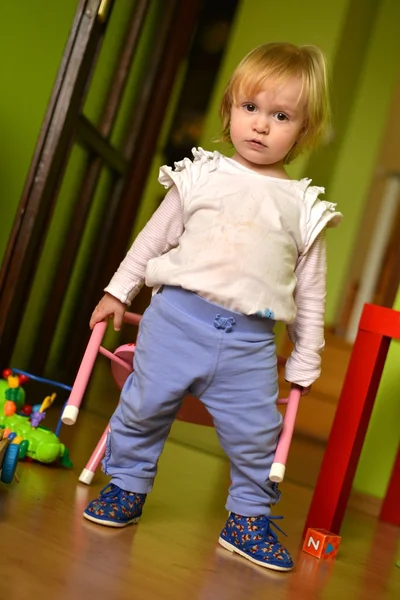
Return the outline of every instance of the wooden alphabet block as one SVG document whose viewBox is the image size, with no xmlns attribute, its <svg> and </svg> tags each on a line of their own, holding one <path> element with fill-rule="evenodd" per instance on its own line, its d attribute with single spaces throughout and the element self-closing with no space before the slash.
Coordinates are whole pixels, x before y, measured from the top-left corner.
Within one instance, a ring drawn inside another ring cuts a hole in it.
<svg viewBox="0 0 400 600">
<path fill-rule="evenodd" d="M 340 545 L 341 537 L 323 529 L 308 528 L 303 545 L 303 551 L 319 559 L 326 560 L 334 560 L 337 554 Z"/>
</svg>

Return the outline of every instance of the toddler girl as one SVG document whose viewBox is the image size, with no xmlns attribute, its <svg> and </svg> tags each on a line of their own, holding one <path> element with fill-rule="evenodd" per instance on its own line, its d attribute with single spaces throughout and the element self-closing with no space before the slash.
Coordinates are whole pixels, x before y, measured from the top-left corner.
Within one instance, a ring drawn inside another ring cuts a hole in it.
<svg viewBox="0 0 400 600">
<path fill-rule="evenodd" d="M 324 189 L 312 186 L 310 179 L 290 180 L 284 166 L 305 149 L 312 147 L 323 135 L 329 112 L 325 58 L 317 47 L 277 43 L 258 46 L 243 59 L 229 81 L 221 105 L 223 139 L 231 142 L 235 151 L 231 157 L 194 148 L 192 157 L 160 169 L 159 181 L 169 191 L 117 270 L 92 316 L 90 326 L 111 316 L 118 331 L 124 311 L 144 284 L 153 288 L 152 300 L 140 324 L 133 370 L 122 391 L 120 403 L 112 417 L 103 467 L 112 480 L 86 508 L 84 517 L 105 526 L 120 527 L 139 521 L 147 494 L 152 488 L 158 460 L 182 400 L 189 393 L 201 399 L 212 416 L 220 442 L 231 462 L 231 484 L 226 505 L 229 515 L 218 540 L 222 546 L 266 568 L 287 571 L 293 567 L 292 559 L 276 536 L 271 509 L 281 494 L 268 477 L 283 422 L 276 406 L 278 394 L 274 325 L 277 320 L 285 322 L 295 347 L 286 365 L 286 379 L 305 393 L 320 374 L 320 354 L 324 346 L 324 317 L 326 266 L 325 227 L 336 225 L 342 217 L 333 204 L 318 198 Z"/>
</svg>

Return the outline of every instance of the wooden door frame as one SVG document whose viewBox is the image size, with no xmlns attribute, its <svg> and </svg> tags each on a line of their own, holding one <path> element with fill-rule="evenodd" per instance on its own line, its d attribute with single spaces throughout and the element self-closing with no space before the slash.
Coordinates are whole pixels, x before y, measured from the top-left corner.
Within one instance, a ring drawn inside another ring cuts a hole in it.
<svg viewBox="0 0 400 600">
<path fill-rule="evenodd" d="M 77 9 L 44 120 L 10 236 L 0 274 L 0 364 L 7 365 L 12 353 L 16 337 L 32 285 L 42 246 L 54 206 L 71 145 L 75 115 L 81 107 L 85 94 L 86 86 L 92 67 L 91 57 L 101 40 L 104 29 L 104 20 L 99 20 L 97 14 L 102 0 L 80 0 Z"/>
<path fill-rule="evenodd" d="M 118 176 L 108 207 L 108 219 L 99 235 L 96 250 L 97 259 L 87 274 L 84 297 L 78 311 L 74 334 L 66 342 L 65 354 L 70 357 L 70 372 L 74 372 L 87 340 L 86 332 L 89 315 L 105 283 L 125 253 L 153 154 L 164 117 L 173 83 L 194 31 L 201 0 L 168 0 L 165 6 L 166 17 L 161 24 L 150 62 L 145 84 L 134 111 L 121 155 L 107 143 L 107 134 L 115 117 L 117 102 L 109 113 L 104 113 L 99 132 L 81 114 L 93 67 L 93 57 L 97 56 L 107 23 L 105 14 L 99 15 L 99 9 L 106 4 L 112 9 L 113 0 L 80 0 L 70 34 L 18 210 L 1 272 L 0 287 L 0 364 L 7 365 L 13 351 L 23 313 L 26 307 L 42 248 L 72 145 L 76 137 L 93 151 L 102 147 L 102 155 Z M 59 271 L 53 283 L 52 292 L 40 323 L 40 334 L 37 338 L 29 365 L 30 370 L 38 374 L 44 369 L 62 300 L 69 278 Z M 98 179 L 101 163 L 93 167 L 93 162 L 88 165 L 93 182 Z M 143 12 L 149 0 L 138 0 L 135 5 L 142 5 Z M 94 185 L 90 184 L 87 196 L 93 196 Z M 131 62 L 125 60 L 124 79 Z M 151 105 L 151 119 L 144 118 Z M 64 257 L 70 270 L 74 265 Z M 77 235 L 73 247 L 77 252 Z"/>
</svg>

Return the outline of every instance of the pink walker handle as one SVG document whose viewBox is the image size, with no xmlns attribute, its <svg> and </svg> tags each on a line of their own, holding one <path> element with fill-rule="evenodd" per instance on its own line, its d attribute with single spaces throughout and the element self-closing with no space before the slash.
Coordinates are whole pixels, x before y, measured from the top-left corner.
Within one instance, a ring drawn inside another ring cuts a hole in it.
<svg viewBox="0 0 400 600">
<path fill-rule="evenodd" d="M 287 458 L 291 442 L 297 414 L 300 399 L 301 395 L 301 391 L 297 389 L 292 389 L 287 400 L 287 408 L 284 418 L 282 431 L 279 440 L 273 463 L 270 472 L 269 479 L 275 482 L 279 483 L 283 480 L 285 472 Z M 286 403 L 286 400 L 278 400 L 278 404 L 282 404 Z"/>
<path fill-rule="evenodd" d="M 62 422 L 68 425 L 72 425 L 75 423 L 79 413 L 79 410 L 95 361 L 100 350 L 101 344 L 108 324 L 107 320 L 96 323 L 94 327 L 91 336 L 76 377 L 69 397 L 62 414 Z M 123 321 L 132 325 L 138 325 L 141 319 L 141 315 L 135 313 L 125 312 L 123 316 Z M 104 352 L 108 357 L 109 353 L 104 349 Z M 118 362 L 119 358 L 113 359 Z"/>
<path fill-rule="evenodd" d="M 64 424 L 71 425 L 75 423 L 79 413 L 79 408 L 99 350 L 102 341 L 107 327 L 107 322 L 103 321 L 96 324 L 93 329 L 90 339 L 83 358 L 66 405 L 65 405 L 62 416 L 62 420 Z"/>
</svg>

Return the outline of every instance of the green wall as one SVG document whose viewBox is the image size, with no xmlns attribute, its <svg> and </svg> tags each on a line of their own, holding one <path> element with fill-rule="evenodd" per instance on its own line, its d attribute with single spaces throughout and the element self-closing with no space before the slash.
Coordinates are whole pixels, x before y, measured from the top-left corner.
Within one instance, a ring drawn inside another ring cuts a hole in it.
<svg viewBox="0 0 400 600">
<path fill-rule="evenodd" d="M 23 365 L 27 363 L 31 354 L 38 321 L 45 307 L 46 299 L 50 291 L 53 277 L 68 234 L 74 207 L 78 200 L 78 192 L 88 155 L 86 150 L 75 143 L 64 176 L 51 223 L 38 264 L 35 280 L 29 295 L 27 308 L 23 317 L 22 327 L 17 338 L 12 360 L 12 364 Z M 111 173 L 107 167 L 103 167 L 100 180 L 82 238 L 81 244 L 74 270 L 60 310 L 60 316 L 54 336 L 46 369 L 50 375 L 55 372 L 62 378 L 62 363 L 63 341 L 72 320 L 72 310 L 82 291 L 86 269 L 92 259 L 94 234 L 102 216 L 102 211 L 109 199 L 112 181 Z M 133 6 L 132 0 L 118 0 L 114 6 L 100 51 L 87 97 L 82 111 L 94 124 L 98 124 L 101 115 L 106 93 L 113 75 L 115 61 Z M 111 141 L 117 148 L 121 147 L 126 129 L 126 123 L 140 88 L 140 84 L 145 76 L 146 63 L 143 59 L 152 41 L 154 32 L 161 17 L 162 4 L 155 2 L 150 4 L 149 14 L 139 43 L 134 67 L 130 72 L 126 88 L 111 137 Z M 60 40 L 63 32 L 62 44 L 58 61 L 54 66 L 55 76 L 68 34 L 68 28 L 62 29 L 66 25 L 58 20 L 59 14 L 55 12 L 53 28 L 57 30 Z M 41 22 L 38 15 L 39 25 L 31 32 L 27 31 L 22 43 L 27 46 L 36 42 L 38 29 L 45 28 L 46 19 Z M 51 41 L 44 35 L 40 40 L 45 52 L 51 54 Z M 34 1 L 37 15 L 46 14 L 44 10 L 46 3 Z M 22 70 L 32 66 L 21 63 L 18 68 Z M 52 80 L 48 80 L 49 86 L 48 94 L 51 90 Z M 71 24 L 74 14 L 73 9 L 69 18 Z M 31 152 L 37 139 L 33 138 Z M 47 107 L 43 102 L 42 110 Z M 29 160 L 25 168 L 29 169 Z"/>
<path fill-rule="evenodd" d="M 328 260 L 331 267 L 328 273 L 327 323 L 334 320 L 352 255 L 356 251 L 355 241 L 364 206 L 375 168 L 381 140 L 386 124 L 394 88 L 400 76 L 400 37 L 397 32 L 400 21 L 400 3 L 395 0 L 384 0 L 375 4 L 379 7 L 366 51 L 358 85 L 347 123 L 347 133 L 341 143 L 331 183 L 330 195 L 339 202 L 345 216 L 340 228 L 340 235 L 330 232 L 328 250 Z M 400 342 L 392 341 L 356 476 L 354 487 L 360 492 L 383 498 L 387 487 L 400 439 L 400 404 L 398 400 L 400 393 L 400 383 L 398 375 L 398 367 L 400 356 Z M 393 307 L 400 311 L 400 292 Z"/>
<path fill-rule="evenodd" d="M 0 126 L 1 134 L 0 155 L 0 191 L 2 218 L 2 224 L 0 232 L 0 259 L 2 260 L 25 181 L 48 102 L 55 79 L 76 8 L 78 0 L 64 0 L 60 2 L 50 2 L 46 0 L 19 0 L 15 2 L 2 2 L 0 22 L 1 87 L 0 100 Z"/>
<path fill-rule="evenodd" d="M 379 10 L 366 52 L 359 85 L 353 100 L 348 106 L 350 113 L 346 136 L 342 140 L 339 157 L 334 167 L 334 173 L 329 193 L 331 199 L 338 202 L 345 216 L 340 228 L 340 235 L 330 232 L 328 250 L 329 267 L 328 280 L 327 323 L 334 322 L 352 255 L 357 250 L 354 246 L 366 199 L 374 172 L 383 134 L 386 124 L 395 86 L 400 76 L 400 37 L 399 33 L 400 15 L 400 3 L 396 0 L 383 0 L 378 3 Z"/>
</svg>

